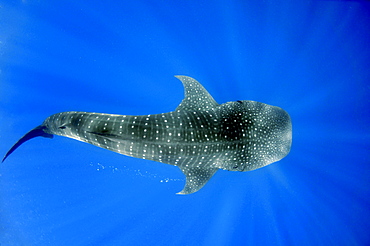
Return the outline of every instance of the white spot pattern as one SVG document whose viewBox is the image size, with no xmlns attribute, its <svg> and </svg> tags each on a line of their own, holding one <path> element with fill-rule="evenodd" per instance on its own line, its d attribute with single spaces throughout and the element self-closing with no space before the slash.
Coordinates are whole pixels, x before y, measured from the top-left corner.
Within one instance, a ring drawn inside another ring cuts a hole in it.
<svg viewBox="0 0 370 246">
<path fill-rule="evenodd" d="M 245 101 L 229 102 L 221 105 L 217 104 L 208 92 L 195 80 L 189 77 L 177 76 L 183 83 L 185 90 L 185 97 L 175 111 L 156 115 L 133 116 L 80 112 L 65 112 L 53 115 L 46 119 L 44 123 L 50 133 L 76 139 L 129 156 L 161 162 L 179 166 L 187 178 L 187 183 L 181 194 L 187 194 L 199 190 L 212 176 L 219 169 L 235 171 L 247 171 L 262 167 L 279 160 L 289 153 L 291 142 L 291 124 L 289 115 L 280 108 L 253 101 Z"/>
</svg>

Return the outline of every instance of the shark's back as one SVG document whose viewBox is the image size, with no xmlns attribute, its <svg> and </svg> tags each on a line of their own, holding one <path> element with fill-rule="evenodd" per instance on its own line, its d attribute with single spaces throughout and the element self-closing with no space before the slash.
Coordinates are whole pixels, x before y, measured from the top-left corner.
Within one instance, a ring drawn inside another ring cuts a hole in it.
<svg viewBox="0 0 370 246">
<path fill-rule="evenodd" d="M 247 171 L 262 167 L 281 159 L 289 153 L 292 139 L 292 128 L 289 115 L 281 108 L 254 101 L 242 101 L 230 102 L 219 105 L 199 82 L 189 77 L 183 76 L 177 76 L 183 83 L 185 90 L 185 97 L 175 111 L 161 114 L 134 116 L 81 112 L 65 112 L 52 115 L 45 120 L 42 125 L 29 132 L 15 144 L 5 156 L 3 160 L 22 143 L 36 136 L 50 137 L 54 135 L 64 136 L 85 142 L 122 154 L 138 158 L 151 160 L 178 166 L 186 176 L 186 184 L 180 194 L 189 194 L 197 191 L 209 180 L 218 169 L 234 171 Z"/>
</svg>

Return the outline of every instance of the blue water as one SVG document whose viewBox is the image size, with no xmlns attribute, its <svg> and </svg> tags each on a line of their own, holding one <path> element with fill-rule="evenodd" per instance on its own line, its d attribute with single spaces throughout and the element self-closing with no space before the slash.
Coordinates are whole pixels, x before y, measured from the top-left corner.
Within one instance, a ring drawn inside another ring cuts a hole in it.
<svg viewBox="0 0 370 246">
<path fill-rule="evenodd" d="M 65 111 L 83 111 L 135 115 L 162 113 L 174 110 L 183 98 L 183 87 L 173 75 L 188 75 L 200 81 L 219 103 L 238 100 L 253 100 L 281 107 L 291 114 L 293 125 L 293 146 L 290 154 L 281 161 L 251 172 L 218 171 L 204 188 L 192 195 L 176 195 L 183 187 L 185 179 L 178 167 L 124 156 L 77 141 L 60 137 L 52 139 L 36 138 L 23 145 L 0 166 L 0 245 L 72 245 L 357 245 L 370 245 L 370 153 L 370 110 L 370 3 L 363 1 L 160 1 L 80 1 L 1 1 L 0 10 L 0 154 L 4 154 L 20 137 L 52 114 Z"/>
</svg>

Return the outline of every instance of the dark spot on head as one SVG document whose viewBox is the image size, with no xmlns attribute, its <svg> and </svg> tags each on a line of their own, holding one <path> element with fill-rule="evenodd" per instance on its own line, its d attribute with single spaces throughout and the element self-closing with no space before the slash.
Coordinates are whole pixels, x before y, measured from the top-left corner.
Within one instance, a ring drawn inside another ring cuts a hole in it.
<svg viewBox="0 0 370 246">
<path fill-rule="evenodd" d="M 238 103 L 244 103 L 240 100 L 237 100 Z"/>
<path fill-rule="evenodd" d="M 59 129 L 65 129 L 67 127 L 65 126 L 60 126 Z"/>
</svg>

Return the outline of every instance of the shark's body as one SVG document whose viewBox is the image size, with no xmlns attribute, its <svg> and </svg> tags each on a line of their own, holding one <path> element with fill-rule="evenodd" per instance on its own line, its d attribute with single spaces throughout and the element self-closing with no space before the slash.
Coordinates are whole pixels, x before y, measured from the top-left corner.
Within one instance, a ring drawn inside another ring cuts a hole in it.
<svg viewBox="0 0 370 246">
<path fill-rule="evenodd" d="M 51 137 L 57 135 L 68 137 L 92 144 L 125 155 L 174 165 L 179 167 L 186 176 L 186 184 L 184 188 L 179 194 L 188 194 L 199 191 L 218 169 L 234 171 L 247 171 L 256 169 L 277 161 L 286 156 L 290 150 L 292 138 L 292 130 L 290 116 L 281 108 L 253 101 L 242 101 L 230 102 L 219 105 L 199 82 L 189 77 L 183 76 L 175 76 L 182 81 L 185 89 L 185 97 L 175 111 L 161 114 L 137 116 L 133 116 L 80 112 L 66 112 L 55 114 L 49 117 L 39 126 L 29 132 L 14 145 L 5 156 L 3 161 L 20 145 L 27 140 L 37 136 Z"/>
</svg>

